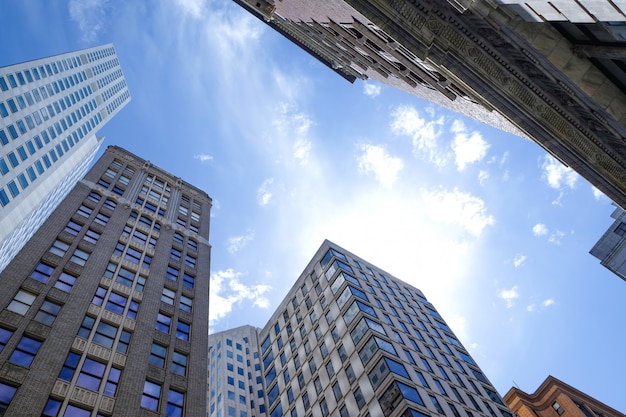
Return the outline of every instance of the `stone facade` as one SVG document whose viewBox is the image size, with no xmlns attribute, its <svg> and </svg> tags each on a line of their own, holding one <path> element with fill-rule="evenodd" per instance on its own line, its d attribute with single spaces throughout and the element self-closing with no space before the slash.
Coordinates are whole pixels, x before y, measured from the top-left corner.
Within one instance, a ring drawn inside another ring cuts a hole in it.
<svg viewBox="0 0 626 417">
<path fill-rule="evenodd" d="M 211 200 L 206 193 L 121 148 L 111 146 L 69 194 L 24 248 L 0 275 L 0 414 L 25 416 L 120 416 L 129 417 L 171 415 L 203 416 L 206 408 L 206 372 L 210 246 L 208 241 Z"/>
<path fill-rule="evenodd" d="M 400 0 L 328 0 L 313 3 L 300 0 L 285 0 L 278 2 L 236 1 L 349 80 L 370 78 L 399 88 L 505 130 L 531 139 L 566 165 L 570 166 L 617 203 L 626 207 L 626 91 L 621 83 L 615 81 L 622 73 L 607 74 L 607 66 L 597 66 L 593 55 L 601 52 L 574 43 L 552 24 L 525 21 L 505 5 L 483 0 L 470 1 Z"/>
</svg>

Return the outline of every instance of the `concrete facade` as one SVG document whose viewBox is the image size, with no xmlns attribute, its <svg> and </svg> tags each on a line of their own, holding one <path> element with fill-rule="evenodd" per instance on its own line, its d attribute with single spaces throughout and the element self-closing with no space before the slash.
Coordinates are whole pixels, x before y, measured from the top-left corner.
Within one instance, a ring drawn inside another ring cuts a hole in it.
<svg viewBox="0 0 626 417">
<path fill-rule="evenodd" d="M 531 139 L 559 160 L 572 168 L 621 206 L 626 206 L 626 76 L 623 69 L 624 46 L 618 38 L 588 40 L 578 28 L 557 26 L 551 22 L 527 22 L 508 5 L 484 0 L 420 0 L 408 2 L 403 0 L 327 0 L 316 2 L 297 0 L 234 0 L 239 4 L 300 46 L 349 81 L 369 78 L 388 84 L 502 129 Z"/>
<path fill-rule="evenodd" d="M 239 376 L 228 372 L 226 367 L 229 362 L 237 364 L 226 352 L 233 346 L 225 346 L 223 337 L 234 337 L 227 331 L 211 337 L 210 375 L 218 375 L 209 385 L 209 417 L 285 416 L 398 417 L 424 417 L 439 415 L 450 417 L 472 417 L 476 416 L 509 417 L 513 416 L 489 381 L 432 305 L 419 290 L 405 283 L 331 242 L 325 241 L 264 327 L 258 332 L 257 358 L 251 335 L 248 339 L 253 367 L 259 360 L 262 378 L 258 379 L 258 373 Z M 247 403 L 257 405 L 243 412 L 219 395 L 220 385 L 234 391 L 233 397 L 248 396 Z M 262 381 L 263 389 L 256 392 L 252 384 Z"/>
<path fill-rule="evenodd" d="M 510 389 L 504 397 L 504 399 L 514 413 L 520 417 L 624 417 L 625 415 L 550 375 L 533 394 L 529 394 L 514 387 Z"/>
<path fill-rule="evenodd" d="M 590 254 L 600 260 L 602 265 L 617 275 L 624 280 L 626 280 L 626 211 L 617 207 L 611 215 L 614 220 L 613 224 L 606 231 L 590 251 Z"/>
<path fill-rule="evenodd" d="M 206 193 L 121 148 L 111 146 L 74 188 L 0 276 L 0 414 L 24 417 L 151 416 L 203 416 L 206 409 L 206 372 L 210 252 L 209 229 L 211 200 Z"/>
<path fill-rule="evenodd" d="M 0 184 L 0 272 L 8 264 L 72 188 L 85 174 L 103 140 L 95 133 L 131 100 L 114 47 L 110 44 L 101 46 L 13 65 L 0 68 Z"/>
</svg>

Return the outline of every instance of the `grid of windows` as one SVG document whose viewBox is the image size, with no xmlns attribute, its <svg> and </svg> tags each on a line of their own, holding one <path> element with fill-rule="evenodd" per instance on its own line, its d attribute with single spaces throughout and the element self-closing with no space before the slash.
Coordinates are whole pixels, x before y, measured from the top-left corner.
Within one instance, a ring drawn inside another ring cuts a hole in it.
<svg viewBox="0 0 626 417">
<path fill-rule="evenodd" d="M 360 359 L 379 403 L 388 399 L 385 394 L 400 392 L 403 400 L 434 411 L 450 403 L 456 407 L 483 413 L 482 408 L 464 400 L 471 397 L 466 388 L 468 384 L 481 386 L 482 391 L 475 391 L 489 400 L 502 417 L 508 417 L 507 411 L 496 406 L 501 400 L 493 388 L 435 309 L 420 292 L 399 282 L 363 261 L 353 259 L 336 249 L 330 249 L 321 259 L 323 276 L 314 271 L 301 277 L 298 288 L 294 287 L 282 315 L 262 332 L 261 350 L 263 358 L 265 382 L 270 388 L 270 407 L 276 407 L 273 399 L 286 397 L 288 404 L 297 403 L 307 409 L 305 402 L 314 402 L 329 409 L 328 392 L 333 391 L 334 405 L 324 414 L 346 413 L 349 408 L 342 404 L 350 400 L 339 380 L 347 380 L 351 386 L 358 380 L 350 364 L 338 368 L 337 363 L 345 362 L 349 356 L 343 343 L 348 337 L 358 353 L 356 360 Z M 297 373 L 297 385 L 303 388 L 311 384 L 316 390 L 301 391 L 299 395 L 289 394 L 291 369 L 298 371 L 306 361 L 309 369 L 306 373 Z M 351 390 L 357 408 L 363 408 L 366 404 L 361 388 L 362 381 Z M 340 320 L 347 331 L 341 335 L 335 326 Z M 427 405 L 422 399 L 424 395 L 436 399 Z M 457 374 L 453 366 L 460 367 L 464 375 Z M 324 366 L 317 366 L 320 357 Z M 470 370 L 472 379 L 464 367 Z M 318 321 L 322 315 L 326 320 Z M 329 332 L 332 340 L 325 336 Z"/>
</svg>

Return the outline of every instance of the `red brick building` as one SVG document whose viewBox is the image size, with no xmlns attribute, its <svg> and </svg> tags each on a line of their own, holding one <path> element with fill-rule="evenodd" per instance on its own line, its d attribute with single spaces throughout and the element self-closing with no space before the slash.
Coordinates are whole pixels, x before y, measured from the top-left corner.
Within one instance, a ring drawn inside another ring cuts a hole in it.
<svg viewBox="0 0 626 417">
<path fill-rule="evenodd" d="M 625 417 L 624 414 L 578 390 L 552 376 L 548 377 L 533 394 L 528 394 L 515 387 L 511 388 L 503 398 L 512 411 L 519 417 Z"/>
</svg>

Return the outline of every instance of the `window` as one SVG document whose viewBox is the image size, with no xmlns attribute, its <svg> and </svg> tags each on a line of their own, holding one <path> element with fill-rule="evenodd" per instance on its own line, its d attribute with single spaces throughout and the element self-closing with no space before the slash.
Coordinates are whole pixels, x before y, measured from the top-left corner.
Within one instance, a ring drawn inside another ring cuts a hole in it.
<svg viewBox="0 0 626 417">
<path fill-rule="evenodd" d="M 185 264 L 190 267 L 193 268 L 197 267 L 196 266 L 196 263 L 197 261 L 195 257 L 188 255 L 186 255 L 185 260 Z"/>
<path fill-rule="evenodd" d="M 555 401 L 552 405 L 552 408 L 559 414 L 557 415 L 561 415 L 564 413 L 564 409 L 561 407 L 559 403 Z M 626 226 L 624 223 L 621 223 L 621 225 L 625 225 Z M 623 233 L 622 234 L 623 236 Z"/>
<path fill-rule="evenodd" d="M 159 312 L 157 317 L 156 328 L 156 329 L 165 333 L 169 333 L 171 324 L 171 317 Z"/>
<path fill-rule="evenodd" d="M 59 240 L 56 240 L 53 244 L 49 250 L 49 252 L 54 254 L 60 257 L 63 257 L 69 248 L 69 244 L 66 243 Z"/>
<path fill-rule="evenodd" d="M 183 416 L 184 394 L 180 392 L 170 389 L 168 392 L 167 402 L 167 406 L 166 410 L 165 415 L 169 417 L 179 417 Z"/>
<path fill-rule="evenodd" d="M 65 272 L 64 273 L 63 271 L 57 280 L 54 286 L 56 288 L 66 292 L 70 292 L 76 280 L 76 277 Z"/>
<path fill-rule="evenodd" d="M 144 387 L 143 392 L 141 400 L 141 407 L 153 411 L 157 412 L 159 407 L 159 400 L 161 392 L 161 385 L 156 384 L 149 381 L 144 381 Z"/>
<path fill-rule="evenodd" d="M 169 264 L 166 272 L 166 276 L 167 278 L 175 281 L 178 279 L 179 275 L 179 270 L 176 268 L 170 265 Z"/>
<path fill-rule="evenodd" d="M 172 365 L 171 369 L 173 373 L 183 376 L 185 376 L 187 367 L 188 359 L 187 355 L 176 351 L 174 351 L 172 361 Z"/>
<path fill-rule="evenodd" d="M 183 285 L 188 286 L 186 287 L 193 288 L 194 286 L 195 278 L 187 273 L 184 273 L 183 280 Z"/>
<path fill-rule="evenodd" d="M 182 256 L 181 251 L 175 248 L 171 248 L 170 257 L 175 260 L 178 261 L 180 261 Z"/>
<path fill-rule="evenodd" d="M 340 385 L 339 387 L 339 382 L 335 382 L 332 386 L 333 393 L 336 400 L 339 401 L 342 397 L 343 396 L 341 390 Z"/>
<path fill-rule="evenodd" d="M 15 349 L 9 359 L 9 362 L 28 368 L 30 366 L 42 343 L 42 342 L 27 336 L 23 336 Z"/>
<path fill-rule="evenodd" d="M 0 352 L 3 350 L 6 345 L 13 334 L 13 331 L 0 327 Z"/>
<path fill-rule="evenodd" d="M 620 224 L 615 228 L 614 233 L 618 234 L 620 236 L 624 236 L 625 233 L 626 235 L 626 223 L 622 222 L 620 222 Z"/>
<path fill-rule="evenodd" d="M 52 266 L 41 261 L 32 273 L 31 273 L 30 277 L 44 283 L 48 281 L 53 272 L 55 268 Z"/>
<path fill-rule="evenodd" d="M 156 343 L 153 343 L 152 346 L 149 361 L 150 364 L 161 368 L 164 368 L 166 358 L 167 354 L 167 348 Z"/>
<path fill-rule="evenodd" d="M 78 375 L 76 385 L 94 391 L 98 391 L 103 378 L 105 374 L 106 366 L 104 363 L 98 362 L 90 358 L 86 358 Z"/>
<path fill-rule="evenodd" d="M 28 310 L 33 303 L 36 297 L 34 294 L 27 292 L 23 290 L 20 289 L 6 309 L 21 315 L 25 315 Z"/>
<path fill-rule="evenodd" d="M 82 227 L 82 225 L 70 220 L 66 226 L 64 230 L 66 232 L 74 236 L 77 236 L 80 231 Z"/>
<path fill-rule="evenodd" d="M 84 266 L 90 255 L 90 254 L 82 250 L 78 249 L 76 249 L 73 254 L 69 261 L 71 261 L 81 266 Z"/>
<path fill-rule="evenodd" d="M 181 295 L 179 302 L 179 308 L 184 311 L 191 312 L 192 310 L 192 304 L 193 300 L 188 297 Z"/>
<path fill-rule="evenodd" d="M 52 326 L 59 312 L 62 307 L 60 304 L 47 300 L 45 300 L 35 317 L 35 320 L 45 325 Z"/>
<path fill-rule="evenodd" d="M 190 325 L 181 321 L 178 321 L 177 325 L 176 336 L 177 338 L 182 340 L 187 341 L 189 340 L 190 332 Z"/>
<path fill-rule="evenodd" d="M 175 296 L 175 292 L 166 288 L 163 288 L 161 299 L 164 302 L 171 305 L 174 305 Z"/>
<path fill-rule="evenodd" d="M 5 415 L 6 411 L 14 396 L 16 392 L 17 388 L 0 382 L 0 415 Z"/>
</svg>

